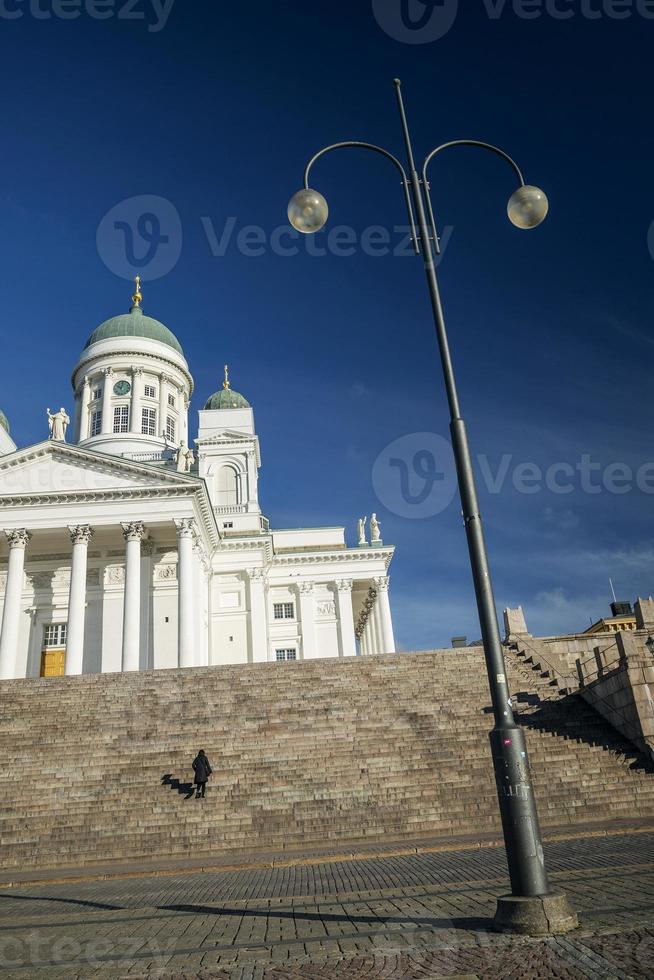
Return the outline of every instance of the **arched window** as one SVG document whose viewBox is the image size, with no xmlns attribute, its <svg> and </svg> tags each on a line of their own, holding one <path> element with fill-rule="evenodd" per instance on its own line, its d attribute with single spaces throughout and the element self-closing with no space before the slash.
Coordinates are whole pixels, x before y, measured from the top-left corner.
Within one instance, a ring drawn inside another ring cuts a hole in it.
<svg viewBox="0 0 654 980">
<path fill-rule="evenodd" d="M 234 467 L 229 465 L 225 465 L 220 468 L 217 478 L 217 504 L 220 506 L 231 506 L 238 505 L 240 501 L 239 487 L 240 483 L 239 475 Z"/>
</svg>

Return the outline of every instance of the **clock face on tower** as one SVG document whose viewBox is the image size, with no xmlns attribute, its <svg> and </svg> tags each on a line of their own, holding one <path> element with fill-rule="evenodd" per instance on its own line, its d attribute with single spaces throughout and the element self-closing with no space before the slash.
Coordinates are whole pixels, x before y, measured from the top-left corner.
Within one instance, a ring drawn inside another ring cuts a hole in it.
<svg viewBox="0 0 654 980">
<path fill-rule="evenodd" d="M 114 386 L 113 390 L 116 395 L 120 396 L 124 396 L 128 394 L 131 390 L 131 386 L 129 382 L 125 380 L 119 380 Z"/>
</svg>

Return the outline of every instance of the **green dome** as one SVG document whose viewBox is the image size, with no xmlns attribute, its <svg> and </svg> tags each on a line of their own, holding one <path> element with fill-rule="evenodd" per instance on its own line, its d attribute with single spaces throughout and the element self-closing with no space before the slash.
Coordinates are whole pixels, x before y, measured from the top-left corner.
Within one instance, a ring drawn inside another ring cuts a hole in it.
<svg viewBox="0 0 654 980">
<path fill-rule="evenodd" d="M 248 408 L 251 406 L 244 396 L 228 387 L 224 387 L 221 390 L 215 393 L 209 398 L 204 407 L 205 410 L 229 409 L 242 408 Z"/>
<path fill-rule="evenodd" d="M 145 315 L 140 307 L 134 306 L 129 313 L 110 318 L 95 329 L 85 345 L 85 349 L 100 341 L 120 337 L 142 337 L 162 343 L 172 348 L 183 356 L 183 350 L 176 337 L 165 325 L 154 319 Z"/>
<path fill-rule="evenodd" d="M 8 420 L 6 416 L 2 410 L 0 410 L 0 425 L 5 429 L 8 434 L 10 434 L 10 426 Z"/>
</svg>

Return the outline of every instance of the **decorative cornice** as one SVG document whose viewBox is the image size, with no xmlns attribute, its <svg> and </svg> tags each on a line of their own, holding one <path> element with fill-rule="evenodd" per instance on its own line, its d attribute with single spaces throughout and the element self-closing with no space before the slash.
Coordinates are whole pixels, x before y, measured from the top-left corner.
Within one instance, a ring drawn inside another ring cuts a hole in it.
<svg viewBox="0 0 654 980">
<path fill-rule="evenodd" d="M 86 352 L 84 352 L 73 372 L 71 382 L 74 388 L 76 375 L 81 368 L 87 374 L 99 369 L 90 367 L 93 364 L 108 358 L 115 360 L 126 358 L 145 358 L 149 361 L 153 361 L 165 366 L 167 371 L 173 369 L 179 372 L 187 381 L 192 395 L 194 388 L 194 382 L 189 370 L 185 368 L 172 359 L 164 357 L 162 353 L 147 352 L 142 350 L 125 350 L 111 352 L 95 353 L 91 356 L 85 357 Z M 163 370 L 159 365 L 156 369 L 152 369 L 153 375 Z"/>
<path fill-rule="evenodd" d="M 354 561 L 359 563 L 369 561 L 371 557 L 371 550 L 363 551 L 351 549 L 336 551 L 301 553 L 280 555 L 276 553 L 273 558 L 273 565 L 288 565 L 341 562 L 339 563 Z M 390 565 L 395 549 L 391 547 L 382 549 L 375 549 L 372 553 L 376 558 L 381 557 L 384 561 L 386 569 Z"/>
<path fill-rule="evenodd" d="M 212 548 L 217 546 L 221 538 L 209 497 L 205 481 L 194 475 L 177 473 L 151 464 L 137 462 L 62 443 L 56 444 L 49 440 L 0 459 L 0 472 L 48 456 L 87 464 L 102 473 L 125 473 L 140 480 L 140 485 L 111 489 L 94 489 L 0 495 L 0 509 L 48 504 L 91 502 L 97 501 L 106 502 L 157 497 L 180 497 L 192 495 L 196 501 Z M 154 482 L 145 483 L 149 478 Z"/>
</svg>

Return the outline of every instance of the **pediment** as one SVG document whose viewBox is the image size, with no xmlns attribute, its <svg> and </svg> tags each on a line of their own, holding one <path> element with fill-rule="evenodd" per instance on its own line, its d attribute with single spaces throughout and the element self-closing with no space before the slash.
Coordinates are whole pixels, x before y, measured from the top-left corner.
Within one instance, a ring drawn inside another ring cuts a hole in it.
<svg viewBox="0 0 654 980">
<path fill-rule="evenodd" d="M 244 433 L 226 429 L 221 431 L 210 437 L 199 440 L 195 440 L 197 444 L 203 447 L 239 443 L 252 443 L 256 441 L 256 436 L 252 434 L 249 435 Z"/>
<path fill-rule="evenodd" d="M 195 479 L 153 466 L 145 465 L 66 445 L 47 442 L 0 459 L 0 502 L 3 497 L 29 496 L 41 494 L 117 491 L 165 485 L 189 485 L 189 489 L 195 489 L 197 483 Z"/>
</svg>

